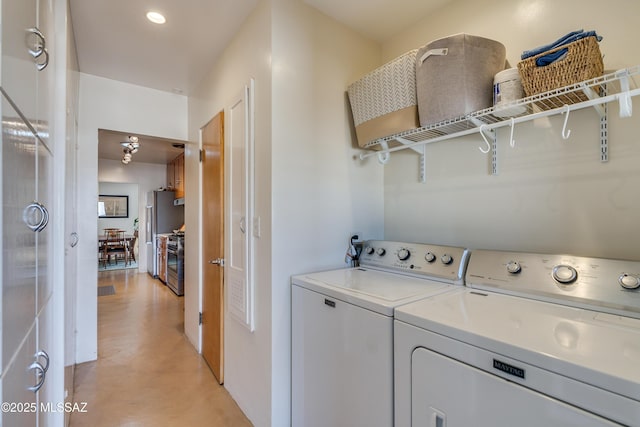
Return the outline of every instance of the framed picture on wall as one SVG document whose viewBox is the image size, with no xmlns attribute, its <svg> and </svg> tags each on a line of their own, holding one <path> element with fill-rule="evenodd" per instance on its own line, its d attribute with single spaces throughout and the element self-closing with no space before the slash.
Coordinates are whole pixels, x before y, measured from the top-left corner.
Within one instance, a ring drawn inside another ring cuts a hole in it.
<svg viewBox="0 0 640 427">
<path fill-rule="evenodd" d="M 128 218 L 128 195 L 99 195 L 98 208 L 98 214 L 99 218 Z"/>
</svg>

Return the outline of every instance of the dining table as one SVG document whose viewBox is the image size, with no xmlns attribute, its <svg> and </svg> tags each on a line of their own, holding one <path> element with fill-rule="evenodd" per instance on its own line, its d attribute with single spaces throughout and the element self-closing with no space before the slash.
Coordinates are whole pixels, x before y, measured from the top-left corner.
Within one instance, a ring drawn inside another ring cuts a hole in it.
<svg viewBox="0 0 640 427">
<path fill-rule="evenodd" d="M 108 240 L 108 236 L 105 234 L 101 234 L 103 235 L 98 235 L 98 240 L 99 246 L 101 245 Z M 131 234 L 125 234 L 124 236 L 124 240 L 125 240 L 128 242 L 133 241 L 131 240 L 135 239 L 135 236 Z"/>
<path fill-rule="evenodd" d="M 136 258 L 133 249 L 133 245 L 135 240 L 137 236 L 130 234 L 124 234 L 123 237 L 127 248 L 127 252 L 135 262 Z M 102 251 L 104 246 L 108 240 L 108 234 L 98 234 L 98 252 Z"/>
</svg>

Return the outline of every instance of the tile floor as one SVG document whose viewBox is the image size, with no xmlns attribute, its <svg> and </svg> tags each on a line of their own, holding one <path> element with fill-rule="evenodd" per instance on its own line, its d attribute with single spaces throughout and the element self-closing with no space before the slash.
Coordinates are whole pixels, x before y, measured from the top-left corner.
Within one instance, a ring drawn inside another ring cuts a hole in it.
<svg viewBox="0 0 640 427">
<path fill-rule="evenodd" d="M 78 365 L 75 374 L 75 402 L 87 402 L 87 413 L 72 413 L 70 427 L 128 426 L 252 426 L 249 421 L 225 389 L 218 384 L 205 362 L 188 341 L 183 332 L 183 298 L 175 296 L 171 290 L 145 273 L 138 273 L 135 269 L 98 273 L 98 286 L 114 285 L 116 294 L 98 297 L 98 360 Z"/>
</svg>

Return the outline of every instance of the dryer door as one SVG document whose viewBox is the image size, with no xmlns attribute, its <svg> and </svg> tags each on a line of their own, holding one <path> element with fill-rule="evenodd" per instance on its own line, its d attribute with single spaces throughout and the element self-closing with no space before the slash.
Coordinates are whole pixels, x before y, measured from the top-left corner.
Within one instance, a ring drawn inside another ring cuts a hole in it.
<svg viewBox="0 0 640 427">
<path fill-rule="evenodd" d="M 411 393 L 413 426 L 446 427 L 486 427 L 507 426 L 530 427 L 568 427 L 613 426 L 618 425 L 584 411 L 471 366 L 446 357 L 425 348 L 417 348 L 412 354 L 412 380 Z"/>
</svg>

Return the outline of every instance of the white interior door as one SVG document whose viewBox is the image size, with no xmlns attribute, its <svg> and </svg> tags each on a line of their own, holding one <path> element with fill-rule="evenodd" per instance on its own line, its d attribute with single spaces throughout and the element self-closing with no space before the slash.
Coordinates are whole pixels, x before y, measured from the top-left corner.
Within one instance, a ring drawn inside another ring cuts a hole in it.
<svg viewBox="0 0 640 427">
<path fill-rule="evenodd" d="M 254 183 L 253 136 L 253 110 L 252 106 L 253 80 L 250 85 L 245 86 L 225 113 L 225 137 L 227 144 L 225 168 L 229 177 L 227 183 L 228 187 L 227 220 L 225 221 L 227 233 L 225 280 L 227 287 L 227 306 L 230 315 L 250 330 L 254 331 L 253 298 L 253 237 L 259 237 L 259 218 L 253 218 Z"/>
</svg>

